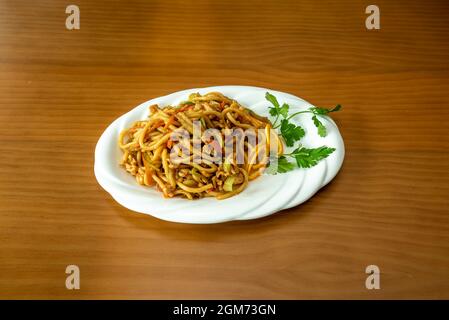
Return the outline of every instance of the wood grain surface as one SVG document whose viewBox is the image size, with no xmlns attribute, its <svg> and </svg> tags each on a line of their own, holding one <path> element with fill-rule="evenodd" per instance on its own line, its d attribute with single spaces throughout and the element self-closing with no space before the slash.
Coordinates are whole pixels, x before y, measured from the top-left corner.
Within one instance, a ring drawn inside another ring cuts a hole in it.
<svg viewBox="0 0 449 320">
<path fill-rule="evenodd" d="M 365 29 L 365 9 L 372 1 L 273 1 L 164 1 L 14 1 L 0 0 L 0 298 L 98 299 L 103 298 L 187 298 L 284 299 L 323 298 L 449 298 L 449 26 L 447 1 L 376 1 L 381 13 L 381 30 Z M 320 106 L 343 105 L 344 111 L 334 116 L 345 140 L 347 153 L 343 168 L 334 181 L 303 205 L 260 220 L 212 225 L 186 225 L 160 221 L 150 216 L 134 213 L 118 205 L 97 183 L 93 174 L 94 146 L 109 122 L 146 100 L 186 88 L 229 84 L 260 86 L 290 92 Z M 71 263 L 81 267 L 81 290 L 65 289 L 65 267 Z M 66 6 L 75 2 L 81 10 L 81 30 L 65 29 Z M 365 268 L 373 263 L 381 270 L 381 290 L 365 289 Z"/>
</svg>

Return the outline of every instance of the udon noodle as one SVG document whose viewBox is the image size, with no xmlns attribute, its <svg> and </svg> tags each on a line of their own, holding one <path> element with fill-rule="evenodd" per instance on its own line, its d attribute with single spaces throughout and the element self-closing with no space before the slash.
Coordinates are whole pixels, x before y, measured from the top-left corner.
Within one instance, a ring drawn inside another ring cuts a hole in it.
<svg viewBox="0 0 449 320">
<path fill-rule="evenodd" d="M 168 106 L 161 108 L 156 104 L 149 107 L 150 114 L 148 119 L 136 122 L 129 128 L 122 131 L 119 137 L 119 146 L 123 152 L 121 163 L 125 170 L 134 176 L 139 184 L 145 186 L 155 186 L 168 198 L 178 196 L 190 199 L 205 197 L 215 197 L 219 199 L 229 198 L 243 191 L 250 181 L 260 176 L 269 163 L 270 152 L 275 144 L 276 155 L 283 154 L 283 145 L 268 119 L 258 115 L 231 99 L 218 92 L 211 92 L 205 95 L 191 94 L 188 99 L 177 106 Z M 215 128 L 219 136 L 195 138 L 195 129 L 203 131 Z M 247 139 L 239 139 L 235 136 L 228 137 L 227 132 L 238 130 L 245 132 Z M 184 132 L 184 139 L 175 139 L 175 132 Z M 229 141 L 233 147 L 227 154 Z M 238 151 L 242 151 L 240 159 Z"/>
</svg>

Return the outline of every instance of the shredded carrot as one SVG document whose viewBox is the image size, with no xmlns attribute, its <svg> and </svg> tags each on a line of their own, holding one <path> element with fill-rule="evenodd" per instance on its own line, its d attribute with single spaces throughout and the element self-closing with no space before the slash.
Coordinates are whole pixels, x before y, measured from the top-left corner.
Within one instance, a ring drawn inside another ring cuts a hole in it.
<svg viewBox="0 0 449 320">
<path fill-rule="evenodd" d="M 162 120 L 160 120 L 156 122 L 152 125 L 150 130 L 149 131 L 153 130 L 163 125 L 164 125 L 164 121 Z"/>
<path fill-rule="evenodd" d="M 189 110 L 193 108 L 193 105 L 185 105 L 179 109 L 179 112 L 183 112 Z"/>
<path fill-rule="evenodd" d="M 174 115 L 170 116 L 167 122 L 168 123 L 166 123 L 164 128 L 167 128 L 174 123 L 175 119 Z"/>
</svg>

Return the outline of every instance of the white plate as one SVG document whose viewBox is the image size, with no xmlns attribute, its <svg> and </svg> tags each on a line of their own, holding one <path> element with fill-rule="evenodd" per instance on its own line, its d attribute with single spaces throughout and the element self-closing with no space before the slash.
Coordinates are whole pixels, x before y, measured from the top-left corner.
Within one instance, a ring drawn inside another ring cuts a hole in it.
<svg viewBox="0 0 449 320">
<path fill-rule="evenodd" d="M 317 166 L 307 169 L 297 169 L 288 173 L 273 175 L 264 175 L 257 179 L 250 182 L 247 188 L 241 193 L 231 198 L 223 200 L 217 200 L 213 198 L 204 198 L 192 201 L 180 198 L 164 199 L 161 193 L 150 187 L 139 186 L 134 178 L 119 166 L 122 153 L 117 144 L 119 133 L 124 129 L 132 125 L 134 121 L 145 119 L 148 115 L 148 107 L 153 104 L 158 104 L 162 107 L 168 105 L 176 105 L 187 98 L 190 93 L 198 92 L 204 94 L 213 91 L 218 91 L 231 98 L 236 100 L 243 105 L 261 115 L 268 116 L 269 102 L 264 99 L 267 91 L 275 95 L 281 104 L 285 102 L 289 104 L 291 113 L 313 107 L 309 103 L 293 95 L 264 88 L 241 86 L 219 86 L 214 87 L 189 89 L 147 101 L 117 119 L 107 128 L 98 141 L 95 152 L 95 175 L 99 183 L 118 203 L 131 210 L 151 215 L 164 220 L 186 223 L 216 223 L 234 220 L 243 220 L 259 218 L 301 204 L 312 196 L 322 187 L 333 179 L 341 167 L 344 157 L 344 143 L 337 126 L 333 120 L 327 117 L 321 117 L 328 130 L 328 134 L 324 139 L 319 136 L 309 114 L 299 115 L 292 119 L 306 130 L 306 136 L 300 141 L 304 147 L 316 147 L 324 145 L 337 148 L 329 157 L 321 161 Z"/>
</svg>

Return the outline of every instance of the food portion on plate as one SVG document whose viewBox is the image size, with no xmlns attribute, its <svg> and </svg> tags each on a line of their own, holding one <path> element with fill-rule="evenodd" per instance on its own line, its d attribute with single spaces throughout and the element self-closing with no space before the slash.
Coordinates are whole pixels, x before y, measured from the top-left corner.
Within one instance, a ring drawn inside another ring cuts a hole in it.
<svg viewBox="0 0 449 320">
<path fill-rule="evenodd" d="M 133 211 L 150 215 L 164 220 L 185 223 L 219 223 L 234 220 L 246 220 L 264 217 L 285 209 L 294 207 L 308 200 L 336 176 L 343 164 L 345 152 L 344 142 L 337 125 L 329 116 L 340 107 L 329 109 L 315 107 L 307 101 L 291 94 L 270 89 L 247 86 L 217 86 L 183 90 L 148 100 L 133 108 L 110 123 L 100 137 L 95 148 L 94 174 L 99 184 L 121 205 Z"/>
<path fill-rule="evenodd" d="M 264 173 L 270 174 L 283 173 L 299 168 L 308 168 L 314 166 L 321 160 L 329 156 L 336 149 L 322 145 L 316 148 L 305 148 L 299 143 L 306 133 L 302 127 L 290 121 L 300 114 L 309 113 L 320 137 L 326 137 L 326 128 L 318 117 L 340 110 L 340 106 L 330 109 L 313 107 L 289 114 L 290 106 L 284 102 L 281 106 L 275 96 L 266 91 L 265 99 L 271 103 L 269 114 L 273 117 L 273 121 L 258 114 L 219 92 L 210 92 L 203 95 L 196 93 L 190 94 L 186 100 L 176 105 L 161 106 L 154 104 L 149 107 L 149 115 L 147 119 L 137 121 L 130 127 L 120 133 L 118 144 L 123 153 L 120 165 L 134 177 L 140 185 L 157 188 L 166 198 L 181 197 L 192 200 L 204 197 L 214 197 L 220 200 L 235 196 L 244 190 L 252 180 L 256 179 Z"/>
<path fill-rule="evenodd" d="M 128 172 L 134 176 L 139 184 L 147 186 L 154 186 L 169 198 L 177 196 L 193 199 L 208 196 L 224 199 L 236 195 L 245 189 L 249 182 L 259 177 L 268 163 L 270 139 L 266 135 L 270 134 L 271 122 L 266 118 L 260 116 L 218 92 L 212 92 L 204 95 L 191 94 L 188 99 L 176 106 L 166 106 L 161 108 L 157 105 L 150 106 L 148 119 L 136 122 L 130 127 L 121 132 L 119 139 L 119 146 L 124 152 L 121 164 Z M 282 155 L 282 143 L 278 143 L 278 153 Z M 276 134 L 272 135 L 277 141 L 281 138 Z"/>
</svg>

